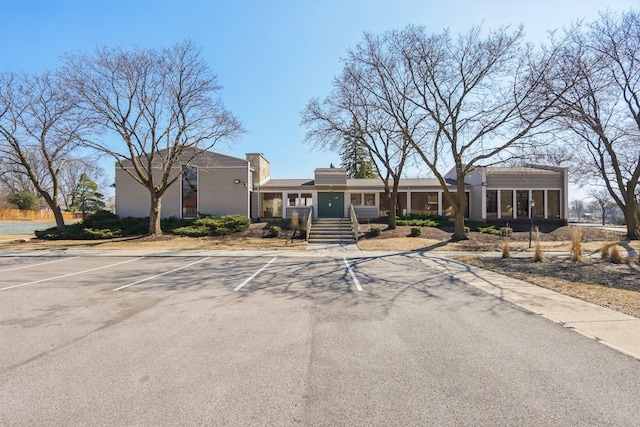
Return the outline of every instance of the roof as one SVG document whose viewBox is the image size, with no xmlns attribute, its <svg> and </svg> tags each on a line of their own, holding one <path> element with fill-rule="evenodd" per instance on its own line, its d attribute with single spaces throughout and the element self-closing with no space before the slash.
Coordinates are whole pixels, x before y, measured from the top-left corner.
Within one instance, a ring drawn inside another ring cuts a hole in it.
<svg viewBox="0 0 640 427">
<path fill-rule="evenodd" d="M 311 179 L 271 179 L 259 187 L 262 189 L 272 189 L 310 187 L 315 187 L 315 181 Z M 371 179 L 346 179 L 346 189 L 366 188 L 382 190 L 383 186 L 381 179 L 377 178 Z M 438 180 L 433 178 L 427 179 L 405 178 L 400 180 L 400 187 L 404 188 L 409 187 L 419 188 L 422 187 L 440 187 L 440 184 Z"/>
<path fill-rule="evenodd" d="M 250 163 L 246 160 L 210 151 L 202 150 L 198 150 L 194 148 L 189 148 L 184 150 L 179 163 L 188 163 L 193 166 L 198 167 L 246 167 Z M 168 150 L 164 149 L 158 152 L 154 161 L 159 167 L 163 159 Z M 124 161 L 123 163 L 125 167 L 133 164 L 129 161 Z M 193 159 L 194 154 L 198 155 Z"/>
</svg>

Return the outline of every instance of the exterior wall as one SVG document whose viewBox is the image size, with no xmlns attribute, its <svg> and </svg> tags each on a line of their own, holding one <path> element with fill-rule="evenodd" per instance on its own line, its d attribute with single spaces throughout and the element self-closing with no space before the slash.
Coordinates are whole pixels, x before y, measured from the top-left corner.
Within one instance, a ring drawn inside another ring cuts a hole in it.
<svg viewBox="0 0 640 427">
<path fill-rule="evenodd" d="M 469 213 L 470 219 L 482 219 L 486 218 L 486 195 L 485 191 L 487 187 L 482 185 L 478 185 L 470 188 L 469 201 Z"/>
<path fill-rule="evenodd" d="M 251 166 L 255 169 L 252 175 L 252 180 L 256 185 L 260 185 L 269 180 L 270 176 L 270 165 L 266 158 L 264 157 L 262 153 L 246 153 L 246 160 L 250 162 Z"/>
<path fill-rule="evenodd" d="M 161 215 L 162 218 L 175 217 L 180 218 L 182 215 L 182 200 L 181 177 L 179 177 L 166 191 L 162 198 Z M 180 168 L 174 168 L 176 174 L 181 174 L 183 168 L 179 167 Z"/>
<path fill-rule="evenodd" d="M 249 193 L 247 188 L 244 183 L 248 182 L 248 169 L 239 167 L 237 168 L 198 168 L 198 195 L 199 201 L 198 210 L 200 213 L 218 216 L 234 214 L 249 216 Z M 242 182 L 238 184 L 233 183 L 238 179 Z"/>
<path fill-rule="evenodd" d="M 554 174 L 547 174 L 533 173 L 529 174 L 501 173 L 496 173 L 487 175 L 487 186 L 491 188 L 527 189 L 552 189 L 550 188 L 561 189 L 564 187 L 564 181 L 562 173 Z"/>
<path fill-rule="evenodd" d="M 335 186 L 344 187 L 346 184 L 346 172 L 344 169 L 336 168 L 331 168 L 327 169 L 316 169 L 315 174 L 315 186 Z"/>
<path fill-rule="evenodd" d="M 117 167 L 115 175 L 116 187 L 115 202 L 116 214 L 122 217 L 148 217 L 150 212 L 150 199 L 149 192 L 139 183 L 129 176 L 127 172 Z"/>
</svg>

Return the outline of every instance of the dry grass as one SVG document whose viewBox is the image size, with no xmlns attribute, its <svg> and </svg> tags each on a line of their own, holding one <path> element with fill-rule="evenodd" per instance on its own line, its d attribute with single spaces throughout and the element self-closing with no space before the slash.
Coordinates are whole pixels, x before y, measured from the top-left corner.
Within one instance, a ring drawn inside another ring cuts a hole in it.
<svg viewBox="0 0 640 427">
<path fill-rule="evenodd" d="M 574 263 L 582 260 L 582 233 L 581 228 L 574 228 L 572 233 L 571 248 L 571 259 Z"/>
<path fill-rule="evenodd" d="M 502 250 L 502 258 L 508 258 L 511 256 L 510 251 L 509 245 L 509 241 L 508 239 L 503 243 Z"/>
<path fill-rule="evenodd" d="M 476 256 L 455 257 L 466 263 L 497 272 L 506 276 L 521 280 L 567 295 L 640 318 L 640 265 L 616 265 L 594 261 L 581 263 L 569 262 L 561 260 L 552 260 L 542 265 L 534 263 L 526 259 L 516 259 L 484 258 Z"/>
<path fill-rule="evenodd" d="M 535 241 L 535 249 L 534 256 L 533 258 L 535 262 L 541 262 L 546 261 L 541 249 L 539 229 L 536 226 L 535 236 L 536 236 Z"/>
<path fill-rule="evenodd" d="M 616 264 L 620 264 L 624 262 L 625 261 L 621 254 L 620 253 L 619 247 L 615 242 L 610 249 L 609 257 L 609 261 L 612 263 Z"/>
</svg>

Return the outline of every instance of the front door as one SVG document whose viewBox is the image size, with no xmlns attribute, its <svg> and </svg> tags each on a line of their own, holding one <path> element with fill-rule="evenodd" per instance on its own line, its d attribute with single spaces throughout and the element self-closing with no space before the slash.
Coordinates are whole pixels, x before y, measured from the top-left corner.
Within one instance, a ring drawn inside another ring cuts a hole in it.
<svg viewBox="0 0 640 427">
<path fill-rule="evenodd" d="M 344 192 L 318 192 L 318 218 L 340 218 L 344 217 Z"/>
</svg>

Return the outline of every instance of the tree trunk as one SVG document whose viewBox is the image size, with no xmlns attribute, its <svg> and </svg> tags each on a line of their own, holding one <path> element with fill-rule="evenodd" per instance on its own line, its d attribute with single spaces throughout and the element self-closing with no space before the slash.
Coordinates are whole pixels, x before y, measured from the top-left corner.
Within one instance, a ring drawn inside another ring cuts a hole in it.
<svg viewBox="0 0 640 427">
<path fill-rule="evenodd" d="M 638 240 L 638 230 L 639 222 L 638 202 L 633 195 L 628 201 L 624 209 L 624 213 L 627 229 L 627 233 L 626 238 L 630 240 Z"/>
<path fill-rule="evenodd" d="M 161 218 L 161 196 L 152 191 L 151 196 L 151 205 L 150 209 L 149 230 L 149 235 L 157 236 L 162 235 L 161 224 L 160 220 Z"/>
<path fill-rule="evenodd" d="M 396 229 L 397 225 L 396 224 L 397 213 L 396 215 L 397 205 L 397 196 L 395 197 L 392 196 L 389 201 L 390 208 L 389 215 L 389 226 L 388 224 L 389 229 Z"/>
<path fill-rule="evenodd" d="M 56 223 L 56 228 L 58 229 L 62 229 L 66 226 L 65 225 L 64 219 L 60 206 L 55 205 L 57 206 L 52 207 L 53 212 Z"/>
<path fill-rule="evenodd" d="M 454 208 L 455 212 L 454 232 L 453 239 L 456 240 L 464 240 L 468 239 L 465 229 L 464 215 L 466 210 L 466 195 L 464 185 L 464 176 L 458 173 L 457 180 L 457 190 L 454 200 L 451 200 L 451 203 Z"/>
</svg>

